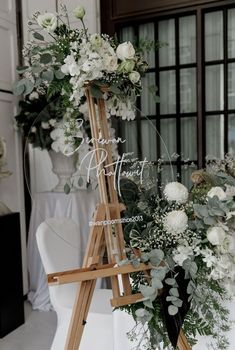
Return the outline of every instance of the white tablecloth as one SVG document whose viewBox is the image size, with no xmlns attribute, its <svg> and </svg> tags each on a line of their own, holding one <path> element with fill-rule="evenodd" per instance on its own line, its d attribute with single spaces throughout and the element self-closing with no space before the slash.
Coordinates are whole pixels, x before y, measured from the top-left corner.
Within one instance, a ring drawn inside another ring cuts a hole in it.
<svg viewBox="0 0 235 350">
<path fill-rule="evenodd" d="M 45 310 L 49 310 L 51 307 L 45 271 L 44 270 L 38 250 L 36 240 L 36 232 L 37 228 L 46 218 L 53 217 L 63 217 L 70 218 L 79 226 L 79 233 L 81 236 L 81 250 L 80 255 L 84 256 L 89 233 L 89 222 L 91 219 L 94 212 L 98 197 L 95 191 L 89 192 L 82 190 L 77 190 L 79 191 L 67 195 L 63 193 L 47 192 L 36 193 L 33 201 L 29 232 L 27 252 L 28 258 L 29 286 L 29 291 L 28 298 L 34 309 Z"/>
</svg>

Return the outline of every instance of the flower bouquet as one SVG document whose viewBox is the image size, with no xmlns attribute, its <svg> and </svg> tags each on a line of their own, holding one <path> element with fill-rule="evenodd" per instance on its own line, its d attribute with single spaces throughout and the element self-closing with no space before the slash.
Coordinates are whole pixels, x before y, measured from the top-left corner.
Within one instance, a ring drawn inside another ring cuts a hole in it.
<svg viewBox="0 0 235 350">
<path fill-rule="evenodd" d="M 83 20 L 85 13 L 84 8 L 79 6 L 73 11 L 74 15 L 81 23 L 81 29 L 71 29 L 67 10 L 65 5 L 61 5 L 61 13 L 36 13 L 28 23 L 31 40 L 24 46 L 23 53 L 25 65 L 16 69 L 20 76 L 20 80 L 14 85 L 14 94 L 19 95 L 25 95 L 25 101 L 20 103 L 21 113 L 16 117 L 17 123 L 23 130 L 31 143 L 36 147 L 58 150 L 58 139 L 62 139 L 60 150 L 64 148 L 69 153 L 80 145 L 82 136 L 89 128 L 88 121 L 88 109 L 85 94 L 85 88 L 89 83 L 94 98 L 102 97 L 106 100 L 107 116 L 114 115 L 130 120 L 135 118 L 135 101 L 141 90 L 141 76 L 147 68 L 147 64 L 141 57 L 142 50 L 135 49 L 133 45 L 129 42 L 118 44 L 115 38 L 111 38 L 107 35 L 89 34 Z"/>
<path fill-rule="evenodd" d="M 127 209 L 124 216 L 129 217 L 138 215 L 143 217 L 143 221 L 126 224 L 124 230 L 128 254 L 128 262 L 132 262 L 136 266 L 142 262 L 152 264 L 150 274 L 140 272 L 132 274 L 132 283 L 133 293 L 141 292 L 144 297 L 143 302 L 123 307 L 134 317 L 137 326 L 129 332 L 130 339 L 138 339 L 140 349 L 176 349 L 179 334 L 182 327 L 188 342 L 192 345 L 196 344 L 198 335 L 210 336 L 208 349 L 227 349 L 228 343 L 225 333 L 230 329 L 229 312 L 224 304 L 235 294 L 235 204 L 234 200 L 235 190 L 235 178 L 223 171 L 196 171 L 192 177 L 194 184 L 190 193 L 185 186 L 177 182 L 168 183 L 161 191 L 151 185 L 148 176 L 148 185 L 143 186 L 135 179 L 123 179 L 121 185 L 122 197 Z M 137 251 L 139 258 L 135 258 Z"/>
</svg>

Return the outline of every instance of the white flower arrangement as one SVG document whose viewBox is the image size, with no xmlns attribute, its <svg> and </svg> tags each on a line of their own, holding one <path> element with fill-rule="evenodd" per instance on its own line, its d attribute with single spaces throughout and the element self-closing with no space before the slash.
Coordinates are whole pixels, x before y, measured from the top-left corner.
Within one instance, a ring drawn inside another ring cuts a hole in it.
<svg viewBox="0 0 235 350">
<path fill-rule="evenodd" d="M 129 193 L 127 202 L 125 202 L 125 191 L 123 197 L 128 213 L 137 212 L 144 217 L 144 222 L 136 223 L 125 227 L 125 233 L 128 242 L 127 246 L 130 253 L 129 259 L 136 264 L 134 252 L 138 251 L 139 262 L 150 262 L 153 267 L 148 276 L 138 273 L 133 276 L 133 288 L 135 292 L 141 291 L 144 298 L 143 302 L 127 308 L 139 324 L 149 330 L 149 336 L 143 336 L 143 345 L 152 350 L 161 345 L 162 349 L 175 348 L 178 334 L 177 329 L 183 325 L 184 332 L 192 345 L 196 344 L 195 336 L 196 332 L 212 337 L 212 348 L 227 350 L 226 333 L 230 326 L 228 316 L 229 312 L 221 302 L 235 296 L 235 202 L 233 198 L 235 179 L 222 172 L 209 174 L 205 171 L 199 171 L 203 176 L 203 181 L 195 181 L 190 194 L 185 186 L 176 182 L 167 184 L 162 192 L 164 198 L 156 191 L 154 186 L 146 188 L 137 181 L 135 184 L 123 185 L 123 191 L 130 187 L 137 190 L 132 194 L 137 203 L 130 202 Z M 135 331 L 129 334 L 133 339 Z M 170 336 L 172 347 L 168 338 L 166 334 Z M 159 324 L 154 326 L 156 318 Z"/>
<path fill-rule="evenodd" d="M 50 136 L 52 131 L 61 121 L 65 121 L 64 115 L 70 110 L 70 119 L 78 119 L 83 118 L 85 122 L 83 127 L 88 126 L 86 105 L 85 86 L 90 85 L 93 96 L 97 98 L 104 98 L 106 101 L 107 117 L 114 115 L 123 119 L 131 120 L 135 118 L 136 109 L 135 102 L 141 91 L 141 77 L 147 69 L 147 64 L 142 58 L 142 51 L 139 47 L 135 48 L 131 42 L 116 43 L 116 39 L 100 34 L 89 34 L 84 24 L 85 9 L 81 6 L 75 7 L 73 14 L 82 26 L 78 29 L 71 29 L 69 24 L 68 13 L 65 5 L 62 5 L 62 13 L 37 12 L 28 23 L 31 40 L 23 47 L 23 54 L 25 65 L 16 69 L 22 78 L 14 85 L 14 94 L 19 95 L 24 95 L 27 103 L 21 105 L 21 113 L 16 118 L 18 126 L 22 128 L 28 139 L 34 146 L 49 149 L 54 141 Z M 79 140 L 74 139 L 70 124 L 68 130 L 64 129 L 68 142 L 72 142 L 71 146 L 77 148 Z M 52 37 L 50 41 L 46 40 L 48 36 Z M 55 120 L 52 125 L 51 119 Z"/>
</svg>

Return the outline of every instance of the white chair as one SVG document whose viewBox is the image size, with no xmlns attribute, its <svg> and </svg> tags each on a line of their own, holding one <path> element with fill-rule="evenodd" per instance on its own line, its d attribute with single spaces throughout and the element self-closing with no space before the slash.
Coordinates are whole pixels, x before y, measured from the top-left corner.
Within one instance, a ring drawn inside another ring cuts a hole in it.
<svg viewBox="0 0 235 350">
<path fill-rule="evenodd" d="M 36 233 L 36 237 L 39 251 L 46 274 L 50 273 L 77 268 L 81 265 L 79 232 L 76 224 L 69 219 L 63 218 L 49 218 L 42 223 L 38 228 Z M 107 289 L 96 289 L 94 294 L 87 320 L 87 322 L 79 350 L 91 350 L 95 346 L 96 350 L 114 350 L 113 339 L 113 330 L 112 309 L 110 305 L 110 300 L 112 297 L 112 291 Z M 68 329 L 75 297 L 78 287 L 77 283 L 62 285 L 50 286 L 49 291 L 51 302 L 57 314 L 57 328 L 51 348 L 51 350 L 64 350 Z"/>
</svg>

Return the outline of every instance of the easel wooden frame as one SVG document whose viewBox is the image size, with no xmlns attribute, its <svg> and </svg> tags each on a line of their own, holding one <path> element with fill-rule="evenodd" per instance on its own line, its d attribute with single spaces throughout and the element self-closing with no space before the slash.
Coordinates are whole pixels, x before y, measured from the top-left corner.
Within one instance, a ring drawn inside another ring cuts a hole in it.
<svg viewBox="0 0 235 350">
<path fill-rule="evenodd" d="M 80 344 L 97 278 L 110 277 L 112 286 L 113 296 L 110 304 L 114 307 L 130 304 L 143 300 L 142 293 L 132 294 L 129 276 L 130 272 L 146 271 L 151 269 L 151 265 L 141 264 L 138 268 L 134 268 L 131 264 L 121 266 L 117 266 L 117 262 L 126 258 L 125 245 L 121 221 L 121 212 L 126 208 L 119 202 L 117 192 L 114 188 L 114 171 L 111 146 L 109 143 L 102 145 L 98 142 L 99 138 L 107 140 L 110 139 L 105 108 L 105 103 L 103 99 L 99 99 L 95 100 L 92 96 L 90 86 L 86 86 L 86 94 L 90 116 L 91 131 L 94 142 L 94 147 L 96 158 L 96 162 L 100 167 L 100 174 L 98 177 L 98 183 L 101 203 L 98 205 L 93 218 L 94 223 L 107 221 L 115 219 L 119 221 L 113 225 L 94 225 L 91 230 L 82 269 L 55 273 L 48 275 L 48 282 L 50 285 L 80 282 L 80 287 L 77 294 L 74 306 L 66 343 L 65 350 L 78 350 Z M 181 330 L 177 346 L 181 350 L 189 350 L 192 348 L 188 344 L 183 332 Z M 107 250 L 108 264 L 102 264 L 105 251 Z M 121 292 L 119 282 L 118 275 L 121 275 L 123 292 Z M 105 170 L 109 172 L 110 176 L 105 173 Z"/>
</svg>

